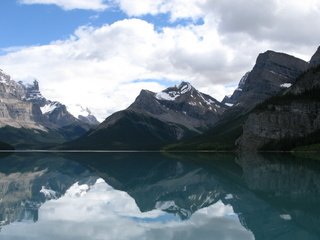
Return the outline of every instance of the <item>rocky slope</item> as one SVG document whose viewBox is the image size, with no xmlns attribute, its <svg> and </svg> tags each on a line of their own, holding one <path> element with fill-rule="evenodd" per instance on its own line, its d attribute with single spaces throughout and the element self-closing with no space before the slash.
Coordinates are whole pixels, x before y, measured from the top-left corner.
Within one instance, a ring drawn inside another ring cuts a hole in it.
<svg viewBox="0 0 320 240">
<path fill-rule="evenodd" d="M 158 149 L 163 146 L 201 133 L 213 125 L 220 117 L 227 107 L 211 97 L 198 91 L 188 83 L 182 82 L 179 86 L 171 87 L 159 93 L 142 90 L 136 101 L 125 110 L 115 113 L 109 117 L 94 130 L 76 141 L 65 146 L 65 148 L 96 149 Z"/>
</svg>

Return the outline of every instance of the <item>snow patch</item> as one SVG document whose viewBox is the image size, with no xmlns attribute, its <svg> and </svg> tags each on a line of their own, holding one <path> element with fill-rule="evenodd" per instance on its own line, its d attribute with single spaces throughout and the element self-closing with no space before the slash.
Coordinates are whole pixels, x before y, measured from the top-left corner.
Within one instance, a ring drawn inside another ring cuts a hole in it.
<svg viewBox="0 0 320 240">
<path fill-rule="evenodd" d="M 227 194 L 225 197 L 226 200 L 229 200 L 234 198 L 232 194 Z"/>
<path fill-rule="evenodd" d="M 190 91 L 192 87 L 191 88 L 191 84 L 187 83 L 188 84 L 183 85 L 180 90 L 181 94 L 184 94 Z"/>
<path fill-rule="evenodd" d="M 292 220 L 292 217 L 288 214 L 281 214 L 280 217 L 281 218 L 284 220 L 288 221 Z"/>
<path fill-rule="evenodd" d="M 225 103 L 226 106 L 232 107 L 234 104 L 229 103 Z"/>
<path fill-rule="evenodd" d="M 173 101 L 179 96 L 181 96 L 175 92 L 170 92 L 170 94 L 165 92 L 160 92 L 156 94 L 156 98 L 159 100 L 162 100 Z"/>
<path fill-rule="evenodd" d="M 46 104 L 46 105 L 40 108 L 43 115 L 44 114 L 49 113 L 56 109 L 58 107 L 58 103 L 57 102 L 53 102 L 53 103 Z"/>
<path fill-rule="evenodd" d="M 189 210 L 183 209 L 176 205 L 174 201 L 157 201 L 155 205 L 155 208 L 159 210 L 166 211 L 175 211 L 179 212 L 184 216 L 188 218 L 191 216 L 191 212 Z"/>
<path fill-rule="evenodd" d="M 165 210 L 173 208 L 175 208 L 175 209 L 179 207 L 175 204 L 175 202 L 173 201 L 157 201 L 155 207 L 156 209 Z"/>
<path fill-rule="evenodd" d="M 188 83 L 182 82 L 178 87 L 176 86 L 173 88 L 169 88 L 161 92 L 155 94 L 156 99 L 161 100 L 172 101 L 176 100 L 176 98 L 192 90 L 192 87 L 190 83 Z"/>
<path fill-rule="evenodd" d="M 289 88 L 293 85 L 290 83 L 284 83 L 279 86 L 282 88 Z"/>
</svg>

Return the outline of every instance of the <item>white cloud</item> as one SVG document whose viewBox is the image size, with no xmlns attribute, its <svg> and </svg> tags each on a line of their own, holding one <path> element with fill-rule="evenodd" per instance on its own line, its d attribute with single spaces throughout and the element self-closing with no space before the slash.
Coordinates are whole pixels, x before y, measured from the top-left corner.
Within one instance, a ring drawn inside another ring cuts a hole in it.
<svg viewBox="0 0 320 240">
<path fill-rule="evenodd" d="M 130 16 L 140 16 L 148 14 L 155 15 L 162 13 L 169 13 L 173 21 L 179 19 L 190 18 L 194 19 L 203 18 L 216 22 L 220 34 L 235 33 L 245 33 L 260 40 L 269 40 L 303 44 L 317 44 L 320 37 L 320 33 L 313 31 L 320 27 L 320 22 L 318 19 L 320 12 L 320 2 L 317 0 L 307 0 L 303 1 L 297 0 L 271 0 L 267 1 L 263 0 L 189 0 L 154 0 L 156 1 L 144 0 L 135 1 L 129 0 L 113 0 L 114 3 L 118 4 L 119 8 L 125 12 Z"/>
<path fill-rule="evenodd" d="M 196 19 L 203 16 L 203 10 L 202 8 L 207 1 L 208 0 L 187 0 L 189 1 L 181 0 L 141 0 L 137 1 L 127 0 L 113 0 L 114 3 L 118 4 L 120 8 L 130 16 L 139 16 L 149 14 L 156 15 L 162 13 L 170 13 L 173 21 L 180 18 L 191 18 Z"/>
<path fill-rule="evenodd" d="M 91 10 L 100 11 L 107 9 L 107 5 L 104 0 L 20 0 L 18 1 L 22 4 L 51 4 L 56 5 L 64 9 L 64 10 L 81 9 Z"/>
</svg>

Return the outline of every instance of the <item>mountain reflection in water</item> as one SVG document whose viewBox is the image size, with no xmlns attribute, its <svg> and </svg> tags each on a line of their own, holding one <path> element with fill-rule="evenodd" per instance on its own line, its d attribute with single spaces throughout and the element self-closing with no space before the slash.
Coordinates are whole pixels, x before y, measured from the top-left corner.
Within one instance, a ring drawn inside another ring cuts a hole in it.
<svg viewBox="0 0 320 240">
<path fill-rule="evenodd" d="M 0 158 L 0 239 L 319 239 L 320 209 L 319 205 L 320 193 L 320 162 L 299 158 L 286 154 L 250 155 L 236 156 L 232 154 L 181 154 L 172 155 L 156 153 L 76 153 L 69 154 L 36 153 L 18 153 Z"/>
</svg>

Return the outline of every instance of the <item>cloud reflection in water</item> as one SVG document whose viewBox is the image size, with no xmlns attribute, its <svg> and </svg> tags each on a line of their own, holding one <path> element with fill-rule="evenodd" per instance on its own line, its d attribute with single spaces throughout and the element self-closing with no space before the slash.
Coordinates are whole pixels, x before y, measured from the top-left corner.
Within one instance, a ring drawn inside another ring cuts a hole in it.
<svg viewBox="0 0 320 240">
<path fill-rule="evenodd" d="M 241 225 L 237 215 L 234 214 L 233 208 L 229 205 L 225 205 L 220 201 L 208 207 L 201 209 L 196 212 L 186 221 L 181 221 L 179 217 L 165 212 L 159 209 L 155 209 L 151 211 L 142 213 L 139 209 L 134 199 L 125 192 L 116 190 L 111 187 L 102 179 L 98 179 L 93 186 L 75 184 L 69 188 L 65 195 L 56 200 L 50 200 L 43 204 L 39 210 L 39 221 L 35 223 L 23 222 L 17 222 L 2 228 L 1 239 L 29 239 L 33 240 L 52 239 L 121 239 L 155 239 L 153 240 L 163 239 L 254 239 L 253 234 Z"/>
</svg>

